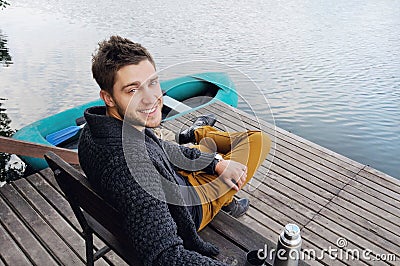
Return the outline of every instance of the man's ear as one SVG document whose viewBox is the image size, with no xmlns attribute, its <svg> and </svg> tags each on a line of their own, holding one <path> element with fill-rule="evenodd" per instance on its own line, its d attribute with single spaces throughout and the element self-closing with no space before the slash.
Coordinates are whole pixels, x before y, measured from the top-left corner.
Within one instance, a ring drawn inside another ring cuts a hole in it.
<svg viewBox="0 0 400 266">
<path fill-rule="evenodd" d="M 101 90 L 100 92 L 100 96 L 108 107 L 114 107 L 115 105 L 114 101 L 112 97 L 109 92 L 105 91 L 106 90 Z"/>
</svg>

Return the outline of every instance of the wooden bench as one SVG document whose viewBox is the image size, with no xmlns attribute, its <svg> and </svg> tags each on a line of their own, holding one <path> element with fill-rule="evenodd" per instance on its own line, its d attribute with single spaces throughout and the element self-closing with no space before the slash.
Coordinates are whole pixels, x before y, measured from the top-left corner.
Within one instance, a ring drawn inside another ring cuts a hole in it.
<svg viewBox="0 0 400 266">
<path fill-rule="evenodd" d="M 85 176 L 62 159 L 52 152 L 47 152 L 44 157 L 54 173 L 57 182 L 64 193 L 76 217 L 82 228 L 85 241 L 87 265 L 94 265 L 94 261 L 106 254 L 111 248 L 130 265 L 142 265 L 137 257 L 132 251 L 134 249 L 126 237 L 126 233 L 122 230 L 118 211 L 109 204 L 98 194 L 94 191 Z M 100 249 L 95 253 L 93 253 L 93 233 L 97 235 L 107 246 Z"/>
<path fill-rule="evenodd" d="M 86 265 L 94 265 L 95 261 L 103 256 L 111 249 L 116 253 L 130 265 L 142 265 L 135 253 L 133 252 L 134 248 L 130 243 L 122 229 L 120 215 L 117 210 L 109 204 L 97 193 L 93 189 L 83 174 L 52 152 L 49 152 L 44 156 L 54 174 L 57 182 L 64 193 L 70 205 L 82 228 L 85 241 L 86 251 Z M 236 219 L 222 212 L 212 221 L 212 223 L 200 232 L 200 236 L 207 241 L 210 241 L 220 247 L 221 253 L 216 258 L 231 265 L 244 265 L 245 261 L 245 254 L 250 250 L 262 248 L 266 245 L 274 249 L 276 243 L 272 243 L 261 235 L 241 223 Z M 106 245 L 93 254 L 93 234 L 97 235 Z M 268 259 L 269 265 L 273 264 Z"/>
</svg>

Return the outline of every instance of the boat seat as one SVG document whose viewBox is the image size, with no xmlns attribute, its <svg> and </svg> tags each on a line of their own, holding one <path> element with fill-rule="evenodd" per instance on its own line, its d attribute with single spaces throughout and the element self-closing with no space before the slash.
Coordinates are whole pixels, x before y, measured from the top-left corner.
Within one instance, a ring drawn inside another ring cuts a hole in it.
<svg viewBox="0 0 400 266">
<path fill-rule="evenodd" d="M 171 109 L 177 111 L 178 113 L 187 112 L 191 110 L 192 108 L 189 106 L 167 95 L 164 95 L 163 98 L 163 104 L 170 108 Z"/>
</svg>

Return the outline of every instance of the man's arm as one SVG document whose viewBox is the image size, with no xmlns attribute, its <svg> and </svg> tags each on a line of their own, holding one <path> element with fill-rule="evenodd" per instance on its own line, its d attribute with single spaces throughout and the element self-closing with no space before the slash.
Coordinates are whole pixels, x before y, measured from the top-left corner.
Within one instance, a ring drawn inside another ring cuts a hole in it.
<svg viewBox="0 0 400 266">
<path fill-rule="evenodd" d="M 215 159 L 216 153 L 204 153 L 197 149 L 179 145 L 174 143 L 162 141 L 163 147 L 170 160 L 174 167 L 180 170 L 194 171 L 203 170 L 208 174 L 217 175 L 230 187 L 238 191 L 241 189 L 246 180 L 247 174 L 247 166 L 232 160 L 219 160 Z"/>
<path fill-rule="evenodd" d="M 161 143 L 166 155 L 167 155 L 169 160 L 174 167 L 179 170 L 193 171 L 197 171 L 202 170 L 210 174 L 215 174 L 215 168 L 217 161 L 215 158 L 216 153 L 208 153 L 202 152 L 196 148 L 191 148 L 174 143 L 160 140 Z"/>
</svg>

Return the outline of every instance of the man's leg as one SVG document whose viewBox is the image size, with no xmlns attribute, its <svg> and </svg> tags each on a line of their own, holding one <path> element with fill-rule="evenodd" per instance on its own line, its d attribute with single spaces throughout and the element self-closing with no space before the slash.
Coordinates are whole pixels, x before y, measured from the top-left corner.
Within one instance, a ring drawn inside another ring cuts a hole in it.
<svg viewBox="0 0 400 266">
<path fill-rule="evenodd" d="M 222 155 L 225 160 L 231 160 L 239 162 L 247 166 L 247 175 L 245 184 L 252 178 L 258 168 L 265 159 L 270 149 L 271 141 L 267 135 L 259 131 L 236 132 L 232 133 L 218 131 L 214 128 L 207 126 L 196 129 L 195 133 L 196 139 L 199 145 L 194 146 L 203 151 L 209 152 L 215 150 Z M 236 191 L 230 188 L 215 175 L 206 174 L 201 171 L 191 173 L 180 172 L 187 177 L 189 181 L 195 188 L 203 204 L 203 218 L 200 229 L 204 228 L 214 217 L 220 210 L 224 206 L 231 202 Z"/>
</svg>

